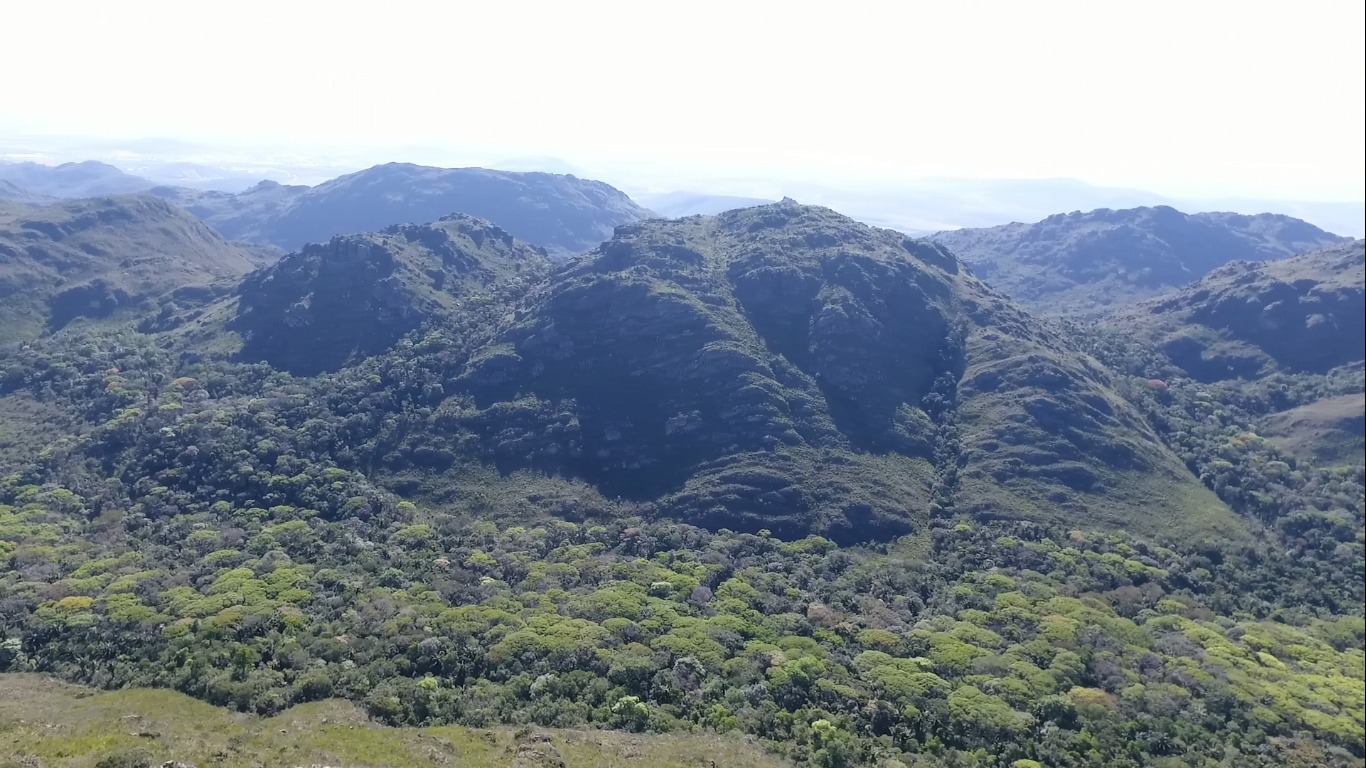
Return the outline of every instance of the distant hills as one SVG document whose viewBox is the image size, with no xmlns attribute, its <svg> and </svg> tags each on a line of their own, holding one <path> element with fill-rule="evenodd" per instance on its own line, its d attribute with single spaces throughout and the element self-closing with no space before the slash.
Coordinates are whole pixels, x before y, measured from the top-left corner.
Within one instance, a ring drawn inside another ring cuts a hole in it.
<svg viewBox="0 0 1366 768">
<path fill-rule="evenodd" d="M 49 166 L 31 162 L 11 163 L 0 162 L 0 198 L 6 199 L 81 198 L 142 192 L 155 185 L 147 180 L 127 173 L 111 165 L 95 161 L 82 161 Z"/>
<path fill-rule="evenodd" d="M 983 279 L 1030 307 L 1045 312 L 1075 312 L 1092 315 L 1190 283 L 1226 262 L 1275 259 L 1347 241 L 1298 219 L 1276 214 L 1186 213 L 1164 206 L 1120 210 L 1102 209 L 1084 213 L 1056 214 L 1033 224 L 1017 223 L 987 228 L 940 232 L 932 237 L 951 249 Z"/>
<path fill-rule="evenodd" d="M 66 201 L 43 207 L 0 206 L 0 340 L 31 338 L 47 330 L 59 328 L 78 318 L 102 318 L 131 307 L 155 313 L 159 301 L 165 309 L 228 291 L 236 281 L 261 263 L 260 254 L 227 241 L 195 217 L 153 196 L 133 195 Z"/>
<path fill-rule="evenodd" d="M 1363 240 L 1274 261 L 1236 261 L 1224 265 L 1178 291 L 1137 304 L 1106 320 L 1110 325 L 1155 341 L 1175 364 L 1202 381 L 1255 377 L 1278 371 L 1294 373 L 1323 373 L 1336 367 L 1366 360 L 1366 247 Z"/>
<path fill-rule="evenodd" d="M 652 214 L 606 183 L 547 173 L 523 173 L 472 168 L 450 169 L 392 163 L 349 174 L 314 187 L 286 186 L 263 182 L 239 194 L 160 187 L 154 193 L 200 216 L 229 238 L 269 244 L 291 251 L 309 242 L 327 242 L 333 235 L 378 230 L 396 224 L 430 221 L 457 212 L 489 220 L 519 238 L 546 249 L 553 256 L 564 257 L 588 250 L 610 236 L 614 226 L 646 218 Z"/>
<path fill-rule="evenodd" d="M 609 237 L 614 227 L 654 215 L 608 184 L 568 175 L 466 168 L 451 169 L 392 163 L 349 174 L 315 186 L 284 185 L 265 179 L 239 192 L 160 184 L 96 161 L 50 166 L 33 163 L 0 163 L 0 199 L 32 204 L 68 199 L 148 191 L 198 216 L 229 239 L 273 246 L 283 251 L 295 250 L 307 243 L 325 243 L 334 235 L 378 230 L 396 224 L 428 222 L 455 212 L 486 218 L 558 258 L 585 252 Z M 182 175 L 212 177 L 216 169 L 180 163 Z"/>
</svg>

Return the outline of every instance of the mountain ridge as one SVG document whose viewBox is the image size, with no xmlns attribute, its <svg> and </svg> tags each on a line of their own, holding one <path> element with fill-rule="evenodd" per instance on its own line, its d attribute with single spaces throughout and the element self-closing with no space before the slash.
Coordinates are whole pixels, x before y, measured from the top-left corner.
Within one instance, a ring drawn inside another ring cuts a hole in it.
<svg viewBox="0 0 1366 768">
<path fill-rule="evenodd" d="M 949 246 L 983 278 L 1028 306 L 1047 312 L 1077 312 L 1093 314 L 1185 285 L 1228 261 L 1277 259 L 1349 240 L 1279 213 L 1250 215 L 1221 212 L 1186 214 L 1166 205 L 1121 210 L 1105 209 L 1054 215 L 1035 223 L 1015 223 L 983 229 L 967 229 L 936 233 L 932 238 Z"/>
<path fill-rule="evenodd" d="M 620 191 L 603 182 L 550 173 L 501 171 L 478 168 L 438 168 L 407 163 L 387 163 L 342 176 L 312 187 L 288 186 L 264 181 L 238 194 L 160 187 L 153 192 L 196 213 L 230 238 L 269 244 L 290 252 L 310 242 L 325 242 L 334 235 L 374 231 L 396 224 L 428 222 L 456 212 L 491 221 L 519 238 L 544 248 L 560 259 L 588 250 L 610 235 L 613 226 L 653 216 Z"/>
</svg>

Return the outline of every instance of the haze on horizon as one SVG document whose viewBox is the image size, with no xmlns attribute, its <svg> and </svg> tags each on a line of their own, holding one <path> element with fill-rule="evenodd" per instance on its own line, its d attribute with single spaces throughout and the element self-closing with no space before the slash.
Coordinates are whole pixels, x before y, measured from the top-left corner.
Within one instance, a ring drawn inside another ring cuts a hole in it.
<svg viewBox="0 0 1366 768">
<path fill-rule="evenodd" d="M 676 176 L 800 178 L 845 181 L 933 178 L 1078 178 L 1094 184 L 1148 189 L 1172 195 L 1356 201 L 1366 198 L 1366 91 L 1363 5 L 1359 1 L 1155 3 L 1138 6 L 1077 2 L 905 5 L 854 2 L 820 14 L 801 14 L 793 4 L 696 2 L 664 9 L 625 2 L 430 5 L 397 0 L 351 15 L 330 4 L 241 2 L 225 7 L 149 0 L 123 4 L 72 2 L 24 3 L 7 10 L 9 34 L 0 62 L 13 77 L 0 112 L 0 137 L 16 140 L 53 134 L 121 139 L 160 137 L 190 142 L 368 156 L 375 162 L 419 158 L 376 156 L 403 146 L 470 158 L 552 156 L 591 168 L 624 167 Z"/>
</svg>

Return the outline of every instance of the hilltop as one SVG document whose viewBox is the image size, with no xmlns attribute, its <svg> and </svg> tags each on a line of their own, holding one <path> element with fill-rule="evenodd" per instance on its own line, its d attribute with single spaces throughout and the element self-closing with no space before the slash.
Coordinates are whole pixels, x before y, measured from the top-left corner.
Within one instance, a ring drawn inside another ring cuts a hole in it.
<svg viewBox="0 0 1366 768">
<path fill-rule="evenodd" d="M 935 234 L 932 238 L 948 246 L 984 280 L 1033 309 L 1052 314 L 1072 312 L 1093 315 L 1185 285 L 1227 262 L 1276 259 L 1348 241 L 1300 220 L 1277 214 L 1183 213 L 1165 205 L 1121 210 L 1103 209 L 1054 215 L 1036 223 L 1015 223 L 982 229 L 963 229 Z"/>
</svg>

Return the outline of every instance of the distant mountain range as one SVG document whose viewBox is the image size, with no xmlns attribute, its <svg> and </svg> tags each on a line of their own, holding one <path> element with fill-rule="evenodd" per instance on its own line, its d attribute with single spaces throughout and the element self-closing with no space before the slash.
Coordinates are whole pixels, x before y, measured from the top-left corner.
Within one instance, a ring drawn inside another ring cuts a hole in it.
<svg viewBox="0 0 1366 768">
<path fill-rule="evenodd" d="M 1272 213 L 1252 216 L 1226 213 L 1185 214 L 1168 206 L 1120 210 L 1102 209 L 1083 213 L 1057 214 L 1032 224 L 1017 223 L 983 229 L 962 229 L 933 235 L 968 263 L 980 277 L 1025 304 L 1046 313 L 1073 312 L 1094 315 L 1186 284 L 1231 261 L 1263 261 L 1325 247 L 1348 240 L 1297 219 Z"/>
<path fill-rule="evenodd" d="M 561 258 L 587 251 L 611 235 L 613 227 L 652 216 L 620 191 L 604 183 L 548 173 L 523 173 L 472 168 L 448 169 L 393 163 L 350 174 L 314 187 L 285 186 L 264 182 L 238 195 L 159 187 L 152 192 L 202 217 L 229 238 L 271 244 L 290 251 L 308 243 L 327 242 L 333 235 L 378 230 L 395 224 L 428 222 L 456 212 L 484 218 Z"/>
<path fill-rule="evenodd" d="M 313 187 L 262 181 L 240 193 L 157 185 L 102 163 L 90 161 L 51 167 L 32 163 L 0 164 L 0 198 L 36 203 L 49 198 L 74 198 L 148 191 L 197 215 L 228 238 L 293 250 L 311 242 L 323 243 L 338 234 L 378 230 L 396 224 L 430 221 L 456 212 L 485 218 L 560 258 L 587 251 L 610 236 L 614 227 L 654 215 L 608 184 L 559 174 L 498 171 L 476 168 L 447 169 L 392 163 L 349 174 Z"/>
</svg>

